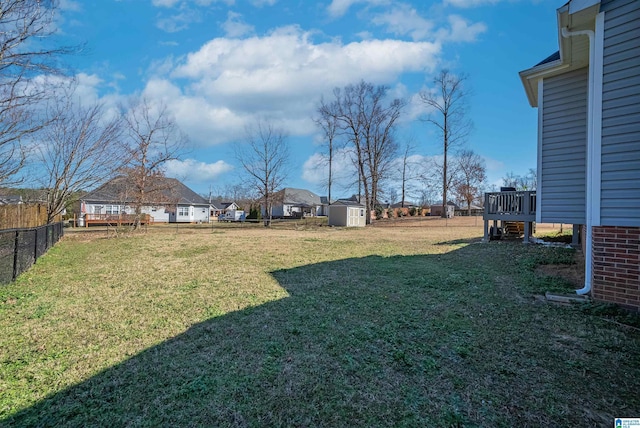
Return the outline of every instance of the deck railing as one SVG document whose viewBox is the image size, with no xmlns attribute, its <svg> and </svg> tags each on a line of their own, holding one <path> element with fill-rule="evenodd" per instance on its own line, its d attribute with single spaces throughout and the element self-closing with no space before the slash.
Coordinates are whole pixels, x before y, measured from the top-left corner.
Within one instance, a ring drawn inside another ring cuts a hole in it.
<svg viewBox="0 0 640 428">
<path fill-rule="evenodd" d="M 87 227 L 90 224 L 116 224 L 120 225 L 125 224 L 133 224 L 138 216 L 135 214 L 94 214 L 86 213 L 84 216 L 84 223 Z M 153 223 L 153 218 L 148 214 L 142 214 L 139 216 L 141 224 L 146 224 Z"/>
<path fill-rule="evenodd" d="M 485 193 L 485 199 L 484 212 L 483 216 L 485 220 L 527 221 L 535 221 L 536 211 L 536 191 L 506 191 L 504 192 L 493 192 Z"/>
</svg>

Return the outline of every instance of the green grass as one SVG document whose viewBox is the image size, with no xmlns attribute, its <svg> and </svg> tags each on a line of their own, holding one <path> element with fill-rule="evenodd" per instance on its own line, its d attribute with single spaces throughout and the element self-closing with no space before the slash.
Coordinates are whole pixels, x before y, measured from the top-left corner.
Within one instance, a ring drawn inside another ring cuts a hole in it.
<svg viewBox="0 0 640 428">
<path fill-rule="evenodd" d="M 595 305 L 586 308 L 539 303 L 532 296 L 548 286 L 534 271 L 539 263 L 572 263 L 574 251 L 508 242 L 478 243 L 479 228 L 372 228 L 353 230 L 321 228 L 222 227 L 209 228 L 152 228 L 145 234 L 115 238 L 68 236 L 15 283 L 0 290 L 0 426 L 318 426 L 609 426 L 614 417 L 640 415 L 640 333 L 608 319 L 627 321 L 627 315 Z"/>
</svg>

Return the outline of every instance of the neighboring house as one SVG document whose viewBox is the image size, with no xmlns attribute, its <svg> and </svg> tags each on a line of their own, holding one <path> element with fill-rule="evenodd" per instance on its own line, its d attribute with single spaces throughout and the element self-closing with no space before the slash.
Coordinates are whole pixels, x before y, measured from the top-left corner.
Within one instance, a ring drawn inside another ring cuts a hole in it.
<svg viewBox="0 0 640 428">
<path fill-rule="evenodd" d="M 530 105 L 538 108 L 538 147 L 537 222 L 574 224 L 574 231 L 582 230 L 586 264 L 585 285 L 578 294 L 591 293 L 593 299 L 617 303 L 640 311 L 640 16 L 640 0 L 572 0 L 557 10 L 557 23 L 559 51 L 520 74 Z"/>
<path fill-rule="evenodd" d="M 416 208 L 420 206 L 415 204 L 414 204 L 408 201 L 401 201 L 394 204 L 390 205 L 391 208 Z"/>
<path fill-rule="evenodd" d="M 330 204 L 329 200 L 327 196 L 321 196 L 320 199 L 321 205 L 319 210 L 317 213 L 318 216 L 328 216 L 329 212 L 329 208 Z"/>
<path fill-rule="evenodd" d="M 211 210 L 210 215 L 212 219 L 217 219 L 221 215 L 229 211 L 234 210 L 238 210 L 239 206 L 234 202 L 226 202 L 219 200 L 214 200 L 210 202 Z"/>
<path fill-rule="evenodd" d="M 437 216 L 441 217 L 443 209 L 442 208 L 442 204 L 431 204 L 430 207 L 430 216 Z M 453 218 L 456 210 L 460 208 L 452 202 L 448 201 L 446 208 L 447 218 Z"/>
<path fill-rule="evenodd" d="M 6 195 L 0 195 L 0 205 L 12 205 L 23 204 L 24 202 L 22 196 Z"/>
<path fill-rule="evenodd" d="M 208 201 L 174 178 L 155 177 L 148 187 L 154 191 L 149 191 L 148 197 L 149 201 L 141 208 L 142 214 L 149 215 L 153 223 L 186 223 L 209 222 L 210 208 Z M 81 198 L 81 217 L 91 220 L 111 219 L 124 214 L 128 215 L 135 214 L 134 199 L 134 193 L 128 179 L 122 176 L 113 179 Z"/>
<path fill-rule="evenodd" d="M 340 200 L 329 206 L 328 225 L 333 226 L 360 227 L 364 227 L 366 224 L 366 215 L 365 217 L 366 207 L 356 202 L 345 200 Z"/>
<path fill-rule="evenodd" d="M 473 204 L 469 207 L 464 203 L 463 205 L 456 209 L 454 215 L 457 216 L 468 216 L 469 214 L 469 209 L 470 207 L 471 212 L 471 216 L 479 216 L 483 215 L 485 209 L 481 206 Z"/>
<path fill-rule="evenodd" d="M 320 197 L 314 193 L 304 189 L 285 188 L 274 195 L 274 201 L 272 209 L 272 217 L 277 218 L 301 218 L 305 216 L 318 216 L 322 211 L 322 203 Z"/>
</svg>

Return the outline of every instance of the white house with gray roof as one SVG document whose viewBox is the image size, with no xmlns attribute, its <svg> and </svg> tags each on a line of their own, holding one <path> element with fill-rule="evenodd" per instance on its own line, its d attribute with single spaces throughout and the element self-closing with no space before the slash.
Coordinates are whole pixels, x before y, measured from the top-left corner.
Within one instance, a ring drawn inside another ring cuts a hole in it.
<svg viewBox="0 0 640 428">
<path fill-rule="evenodd" d="M 578 294 L 590 294 L 594 299 L 613 302 L 640 311 L 640 0 L 571 0 L 557 10 L 557 26 L 559 51 L 520 74 L 530 105 L 538 109 L 538 139 L 536 221 L 548 223 L 572 223 L 575 231 L 581 230 L 585 255 L 585 284 Z"/>
<path fill-rule="evenodd" d="M 142 213 L 150 216 L 153 223 L 188 223 L 209 222 L 210 216 L 210 205 L 207 200 L 193 191 L 175 178 L 159 177 L 153 177 L 148 188 L 148 200 L 141 209 Z M 122 214 L 130 215 L 135 214 L 134 199 L 134 186 L 126 177 L 121 176 L 113 179 L 81 198 L 81 216 L 95 220 L 114 218 Z"/>
<path fill-rule="evenodd" d="M 274 202 L 271 215 L 275 218 L 301 218 L 305 216 L 317 216 L 323 213 L 323 205 L 320 197 L 314 193 L 305 189 L 285 188 L 274 195 Z"/>
</svg>

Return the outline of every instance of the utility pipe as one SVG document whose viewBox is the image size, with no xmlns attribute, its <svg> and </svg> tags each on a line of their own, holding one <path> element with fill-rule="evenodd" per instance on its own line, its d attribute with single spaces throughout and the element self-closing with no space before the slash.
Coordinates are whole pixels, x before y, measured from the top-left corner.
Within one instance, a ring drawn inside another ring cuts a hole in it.
<svg viewBox="0 0 640 428">
<path fill-rule="evenodd" d="M 595 36 L 594 31 L 590 30 L 569 31 L 567 27 L 562 27 L 562 37 L 567 38 L 578 36 L 587 36 L 589 40 L 589 80 L 587 98 L 588 107 L 587 128 L 587 155 L 586 198 L 586 222 L 585 245 L 586 249 L 585 260 L 585 282 L 584 287 L 575 291 L 579 295 L 583 295 L 587 294 L 591 291 L 592 283 L 592 228 L 593 224 L 592 213 L 592 196 L 593 186 L 592 182 L 593 178 L 592 165 L 594 154 L 594 127 L 593 96 L 595 91 L 594 82 L 595 46 L 594 42 Z"/>
</svg>

